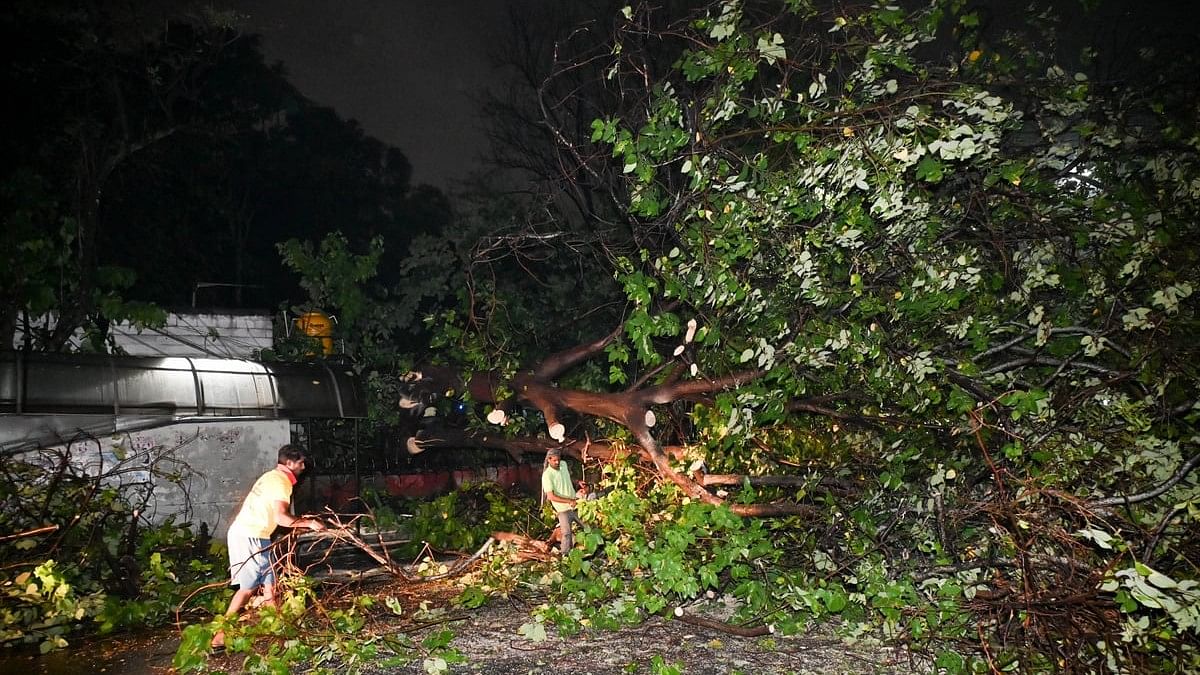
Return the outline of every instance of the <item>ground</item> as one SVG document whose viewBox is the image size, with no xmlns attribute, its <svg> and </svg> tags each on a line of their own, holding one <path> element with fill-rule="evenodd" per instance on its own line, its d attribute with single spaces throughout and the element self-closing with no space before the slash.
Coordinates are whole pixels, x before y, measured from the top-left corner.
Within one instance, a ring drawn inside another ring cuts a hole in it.
<svg viewBox="0 0 1200 675">
<path fill-rule="evenodd" d="M 455 636 L 451 645 L 466 657 L 465 663 L 452 665 L 450 673 L 493 673 L 497 674 L 568 673 L 585 674 L 652 673 L 651 660 L 658 655 L 664 664 L 680 666 L 678 672 L 690 675 L 741 673 L 907 673 L 924 670 L 907 652 L 880 645 L 849 646 L 826 628 L 804 636 L 746 638 L 653 616 L 641 625 L 616 631 L 590 631 L 563 638 L 550 626 L 545 642 L 533 642 L 519 633 L 521 626 L 531 621 L 532 604 L 514 599 L 496 600 L 481 608 L 469 610 L 454 608 L 449 601 L 461 590 L 451 582 L 408 583 L 392 582 L 355 591 L 368 591 L 378 598 L 396 597 L 405 608 L 400 619 L 381 611 L 368 628 L 374 632 L 403 632 L 417 642 L 430 632 L 449 628 Z M 399 668 L 367 668 L 369 674 L 425 673 L 421 660 Z M 212 665 L 236 672 L 242 657 L 230 655 L 214 661 Z M 419 609 L 422 601 L 434 608 L 431 614 L 422 616 Z"/>
<path fill-rule="evenodd" d="M 661 656 L 664 664 L 680 666 L 679 672 L 689 675 L 744 673 L 909 673 L 915 671 L 907 657 L 900 657 L 895 650 L 884 648 L 849 647 L 827 635 L 773 638 L 773 644 L 761 638 L 743 638 L 656 617 L 637 627 L 614 631 L 594 631 L 563 639 L 552 632 L 544 643 L 534 644 L 518 634 L 519 627 L 530 619 L 521 608 L 499 603 L 481 610 L 456 627 L 454 645 L 467 656 L 467 661 L 450 672 L 511 674 L 550 673 L 602 674 L 617 673 L 650 673 L 653 656 Z M 420 663 L 388 673 L 423 673 Z"/>
<path fill-rule="evenodd" d="M 531 605 L 515 599 L 494 601 L 473 611 L 456 608 L 448 601 L 460 591 L 452 582 L 407 583 L 392 581 L 367 586 L 324 584 L 321 602 L 329 609 L 341 599 L 367 592 L 379 598 L 396 598 L 404 608 L 399 617 L 379 604 L 365 630 L 375 633 L 403 633 L 418 642 L 431 631 L 450 629 L 455 636 L 451 645 L 465 655 L 465 663 L 452 665 L 450 673 L 484 673 L 507 674 L 562 673 L 585 674 L 654 673 L 651 663 L 656 655 L 665 666 L 678 666 L 677 672 L 688 675 L 747 673 L 895 674 L 929 671 L 928 665 L 899 648 L 862 643 L 853 646 L 836 637 L 829 626 L 801 636 L 746 638 L 655 616 L 638 626 L 615 631 L 590 631 L 564 638 L 549 627 L 547 640 L 535 643 L 519 633 L 521 626 L 530 622 Z M 178 631 L 168 629 L 149 634 L 130 635 L 99 641 L 76 641 L 70 649 L 43 657 L 26 654 L 0 655 L 0 672 L 25 675 L 71 675 L 86 673 L 121 675 L 170 672 L 171 659 L 178 644 Z M 210 667 L 228 672 L 241 672 L 244 655 L 226 654 L 211 657 Z M 426 673 L 420 659 L 397 668 L 367 667 L 364 671 L 372 675 Z M 420 611 L 422 601 L 430 611 Z"/>
</svg>

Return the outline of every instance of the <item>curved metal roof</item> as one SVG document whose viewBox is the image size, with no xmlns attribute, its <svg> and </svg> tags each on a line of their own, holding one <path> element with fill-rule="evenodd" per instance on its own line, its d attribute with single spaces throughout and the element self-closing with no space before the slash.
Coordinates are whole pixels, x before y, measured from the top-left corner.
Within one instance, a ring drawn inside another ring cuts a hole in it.
<svg viewBox="0 0 1200 675">
<path fill-rule="evenodd" d="M 312 417 L 357 418 L 366 417 L 366 402 L 359 378 L 349 368 L 326 365 L 279 363 L 268 364 L 244 360 L 179 357 L 142 357 L 9 352 L 0 352 L 0 414 L 97 414 L 126 416 L 302 418 Z"/>
</svg>

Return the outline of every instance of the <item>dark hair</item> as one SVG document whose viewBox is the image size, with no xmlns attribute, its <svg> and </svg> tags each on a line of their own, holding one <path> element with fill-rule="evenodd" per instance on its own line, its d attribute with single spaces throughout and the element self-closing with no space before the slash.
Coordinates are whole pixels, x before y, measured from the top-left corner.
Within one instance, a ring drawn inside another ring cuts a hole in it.
<svg viewBox="0 0 1200 675">
<path fill-rule="evenodd" d="M 278 463 L 283 464 L 288 461 L 300 461 L 306 459 L 304 452 L 296 446 L 291 444 L 285 444 L 278 450 Z"/>
</svg>

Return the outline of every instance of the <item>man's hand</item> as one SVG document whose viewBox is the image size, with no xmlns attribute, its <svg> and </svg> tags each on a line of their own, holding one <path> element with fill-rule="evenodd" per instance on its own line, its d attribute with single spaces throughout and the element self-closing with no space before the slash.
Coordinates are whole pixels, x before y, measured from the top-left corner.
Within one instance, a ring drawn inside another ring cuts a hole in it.
<svg viewBox="0 0 1200 675">
<path fill-rule="evenodd" d="M 328 529 L 324 522 L 319 519 L 315 518 L 308 518 L 309 527 L 310 531 L 322 531 Z"/>
</svg>

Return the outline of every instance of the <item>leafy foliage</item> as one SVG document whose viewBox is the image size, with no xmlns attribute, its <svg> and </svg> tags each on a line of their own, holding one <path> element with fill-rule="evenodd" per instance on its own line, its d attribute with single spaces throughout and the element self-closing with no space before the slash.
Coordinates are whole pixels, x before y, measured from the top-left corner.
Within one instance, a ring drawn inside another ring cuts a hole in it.
<svg viewBox="0 0 1200 675">
<path fill-rule="evenodd" d="M 65 452 L 0 459 L 0 527 L 14 535 L 0 542 L 0 594 L 6 599 L 0 617 L 0 643 L 39 642 L 43 652 L 66 646 L 66 638 L 78 631 L 105 633 L 159 625 L 173 619 L 182 600 L 201 588 L 222 565 L 220 547 L 211 548 L 208 539 L 169 519 L 161 524 L 148 523 L 140 512 L 149 496 L 150 480 L 136 480 L 133 458 L 101 472 Z M 139 459 L 135 468 L 147 479 L 151 472 L 165 478 L 179 468 L 157 450 L 161 463 L 145 465 Z M 222 602 L 212 594 L 199 596 L 201 602 Z"/>
<path fill-rule="evenodd" d="M 804 448 L 773 442 L 795 422 L 783 412 L 797 399 L 854 393 L 834 412 L 891 430 L 858 435 L 854 442 L 876 448 L 871 464 L 891 458 L 893 486 L 908 489 L 910 507 L 932 519 L 910 529 L 918 543 L 934 535 L 929 558 L 969 568 L 962 553 L 1019 561 L 1046 550 L 1089 561 L 1070 539 L 1069 529 L 1099 516 L 1111 527 L 1170 525 L 1174 507 L 1146 504 L 1129 524 L 1079 508 L 1056 511 L 1054 491 L 1067 489 L 1085 499 L 1167 482 L 1188 459 L 1194 447 L 1194 250 L 1169 244 L 1196 237 L 1195 147 L 1173 145 L 1169 139 L 1195 134 L 1194 109 L 1162 91 L 1128 86 L 1111 96 L 1014 37 L 985 61 L 971 55 L 947 70 L 918 59 L 943 19 L 971 24 L 952 4 L 906 18 L 889 7 L 834 18 L 801 4 L 771 16 L 766 5 L 725 3 L 677 28 L 699 46 L 682 50 L 674 72 L 645 91 L 642 116 L 601 119 L 593 134 L 625 168 L 630 212 L 670 226 L 670 243 L 620 270 L 632 306 L 650 313 L 655 295 L 682 304 L 716 340 L 701 344 L 693 373 L 718 373 L 743 362 L 767 370 L 768 376 L 717 403 L 719 462 L 751 438 L 803 462 Z M 1068 615 L 1024 635 L 1039 648 L 1070 660 L 1118 658 L 1111 631 L 1094 654 L 1088 639 L 1077 636 L 1068 651 L 1037 633 L 1073 634 Z M 1139 618 L 1178 658 L 1189 620 L 1169 612 Z M 656 334 L 629 320 L 626 327 L 642 363 L 654 366 Z M 1144 539 L 1137 549 L 1181 572 L 1190 568 L 1187 549 L 1156 550 Z M 978 523 L 967 513 L 977 499 L 994 500 L 991 516 Z M 1193 480 L 1177 486 L 1174 502 L 1188 504 L 1197 496 Z M 1143 574 L 1123 575 L 1154 606 Z M 615 62 L 614 78 L 635 75 L 633 58 Z M 1109 563 L 1103 556 L 1087 565 L 1094 585 Z M 897 596 L 896 611 L 915 602 L 915 586 Z M 1063 583 L 1041 578 L 1026 567 L 1024 584 Z M 653 16 L 634 13 L 630 38 Z M 1020 90 L 1006 95 L 1014 71 L 1023 75 Z M 862 556 L 844 549 L 835 570 Z M 1154 660 L 1160 648 L 1147 645 L 1141 655 Z M 1025 70 L 1045 62 L 1044 76 Z"/>
<path fill-rule="evenodd" d="M 760 521 L 745 522 L 725 507 L 714 507 L 681 497 L 674 486 L 658 488 L 640 497 L 633 487 L 633 475 L 627 471 L 611 477 L 610 482 L 622 483 L 596 502 L 583 502 L 582 516 L 596 523 L 596 529 L 582 535 L 583 550 L 574 552 L 566 564 L 567 571 L 585 570 L 628 578 L 623 590 L 633 595 L 644 612 L 657 613 L 670 603 L 691 600 L 709 590 L 734 587 L 739 596 L 763 595 L 762 587 L 753 579 L 755 567 L 777 562 L 778 551 L 772 546 L 765 525 Z M 583 558 L 593 552 L 602 554 L 585 562 Z M 591 585 L 592 592 L 605 590 Z"/>
<path fill-rule="evenodd" d="M 210 671 L 210 641 L 218 629 L 225 632 L 227 652 L 242 658 L 241 668 L 246 672 L 293 672 L 302 667 L 313 673 L 359 673 L 380 667 L 392 668 L 420 662 L 425 672 L 435 675 L 447 672 L 451 664 L 461 663 L 466 659 L 452 644 L 455 634 L 449 630 L 433 630 L 416 643 L 406 635 L 368 629 L 368 622 L 384 613 L 395 614 L 402 608 L 393 597 L 382 603 L 369 595 L 357 595 L 333 607 L 322 606 L 308 579 L 293 579 L 282 598 L 281 611 L 265 607 L 254 622 L 239 622 L 219 615 L 212 623 L 198 623 L 186 626 L 172 665 L 181 673 Z"/>
<path fill-rule="evenodd" d="M 619 474 L 605 487 L 617 495 L 566 565 L 571 611 L 551 610 L 568 622 L 620 587 L 645 611 L 718 585 L 762 613 L 846 614 L 856 627 L 932 649 L 976 638 L 978 653 L 936 652 L 944 668 L 1194 668 L 1197 465 L 1196 250 L 1198 214 L 1195 82 L 1187 66 L 1143 48 L 1130 80 L 1106 80 L 1098 45 L 1079 58 L 1057 49 L 1054 12 L 1035 12 L 1030 26 L 995 35 L 963 2 L 938 2 L 913 14 L 893 6 L 821 9 L 811 3 L 737 2 L 714 2 L 686 18 L 642 4 L 618 15 L 606 76 L 620 96 L 582 139 L 548 115 L 563 157 L 589 184 L 615 167 L 635 250 L 613 235 L 605 263 L 624 297 L 623 333 L 604 350 L 609 362 L 566 373 L 560 385 L 612 392 L 636 382 L 711 382 L 748 369 L 756 375 L 708 399 L 660 406 L 657 442 L 685 445 L 687 474 L 704 467 L 747 475 L 788 472 L 797 488 L 731 488 L 728 500 L 799 499 L 817 507 L 807 521 L 777 521 L 756 561 L 803 560 L 771 585 L 740 585 L 723 541 L 754 540 L 757 524 L 725 524 L 718 509 L 625 488 Z M 444 354 L 469 367 L 520 362 L 537 341 L 463 311 L 442 328 Z M 579 435 L 629 439 L 623 424 L 579 422 Z M 646 577 L 613 571 L 617 558 Z"/>
<path fill-rule="evenodd" d="M 493 532 L 504 531 L 544 533 L 552 529 L 551 520 L 537 504 L 536 500 L 510 495 L 493 482 L 466 483 L 453 491 L 432 500 L 401 505 L 397 509 L 411 509 L 413 517 L 404 523 L 414 542 L 410 550 L 400 552 L 417 555 L 426 544 L 438 551 L 472 552 L 484 543 Z"/>
</svg>

